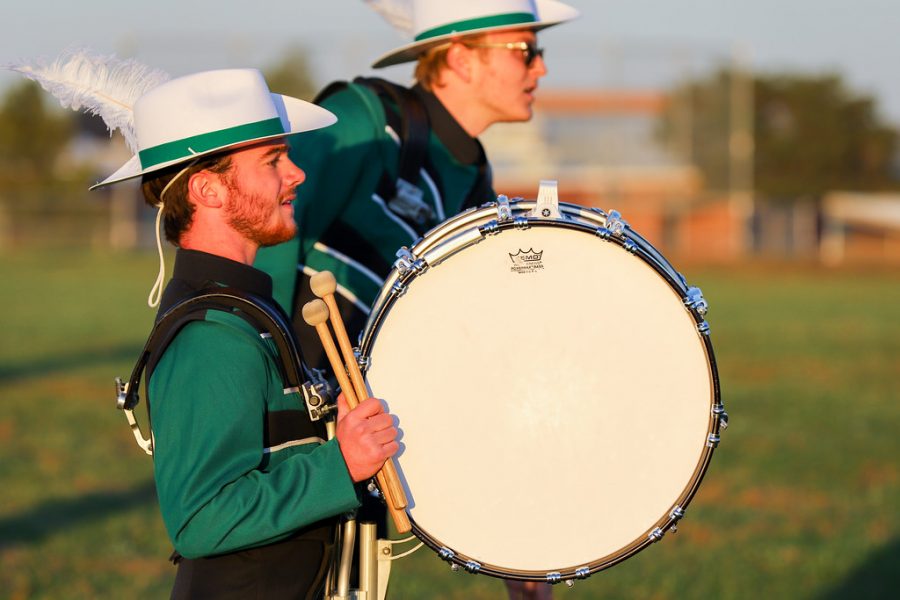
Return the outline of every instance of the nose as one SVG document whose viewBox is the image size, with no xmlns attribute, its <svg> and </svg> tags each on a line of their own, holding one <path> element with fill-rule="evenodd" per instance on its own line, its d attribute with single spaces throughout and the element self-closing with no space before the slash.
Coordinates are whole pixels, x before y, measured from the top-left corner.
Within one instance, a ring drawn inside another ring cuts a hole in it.
<svg viewBox="0 0 900 600">
<path fill-rule="evenodd" d="M 538 77 L 542 77 L 546 75 L 548 71 L 544 60 L 543 56 L 535 56 L 530 68 Z"/>
<path fill-rule="evenodd" d="M 306 178 L 305 172 L 300 168 L 289 158 L 285 156 L 283 161 L 285 168 L 284 178 L 287 186 L 290 187 L 295 187 L 300 185 Z"/>
</svg>

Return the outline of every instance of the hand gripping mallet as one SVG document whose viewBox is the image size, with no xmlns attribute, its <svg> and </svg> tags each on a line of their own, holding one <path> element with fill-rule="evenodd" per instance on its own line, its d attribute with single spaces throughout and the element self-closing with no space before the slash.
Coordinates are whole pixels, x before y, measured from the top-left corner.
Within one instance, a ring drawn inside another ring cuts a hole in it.
<svg viewBox="0 0 900 600">
<path fill-rule="evenodd" d="M 335 276 L 329 271 L 321 271 L 310 277 L 310 287 L 312 292 L 326 303 L 334 332 L 344 360 L 354 391 L 359 399 L 367 398 L 369 394 L 334 296 L 337 286 Z M 396 508 L 402 509 L 407 507 L 408 503 L 393 462 L 389 459 L 385 464 L 383 468 L 387 476 L 388 484 L 392 486 L 390 492 L 394 499 Z"/>
<path fill-rule="evenodd" d="M 345 396 L 348 406 L 352 409 L 358 405 L 357 397 L 350 382 L 326 322 L 329 316 L 329 310 L 324 301 L 319 299 L 308 302 L 302 309 L 302 315 L 307 324 L 315 328 L 340 386 Z M 411 525 L 407 515 L 403 508 L 396 506 L 396 499 L 390 494 L 392 488 L 388 486 L 386 470 L 383 466 L 376 475 L 377 480 L 384 496 L 387 508 L 399 533 L 408 533 L 411 529 Z M 394 479 L 394 487 L 401 489 L 398 479 Z M 385 466 L 392 461 L 388 457 Z"/>
</svg>

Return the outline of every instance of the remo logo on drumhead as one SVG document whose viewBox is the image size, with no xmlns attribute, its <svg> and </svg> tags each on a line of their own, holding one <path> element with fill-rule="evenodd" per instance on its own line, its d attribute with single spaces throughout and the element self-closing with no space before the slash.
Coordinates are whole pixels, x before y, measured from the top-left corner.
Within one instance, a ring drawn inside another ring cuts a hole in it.
<svg viewBox="0 0 900 600">
<path fill-rule="evenodd" d="M 512 264 L 511 271 L 515 273 L 533 273 L 544 268 L 542 261 L 543 251 L 535 251 L 532 249 L 525 251 L 520 249 L 516 254 L 508 253 Z"/>
</svg>

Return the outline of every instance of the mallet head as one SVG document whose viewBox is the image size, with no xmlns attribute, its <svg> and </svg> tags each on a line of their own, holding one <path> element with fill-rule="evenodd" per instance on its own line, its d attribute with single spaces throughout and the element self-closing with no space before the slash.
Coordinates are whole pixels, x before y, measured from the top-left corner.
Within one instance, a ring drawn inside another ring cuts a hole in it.
<svg viewBox="0 0 900 600">
<path fill-rule="evenodd" d="M 310 277 L 310 287 L 312 291 L 317 297 L 321 298 L 325 296 L 334 294 L 337 286 L 335 276 L 329 271 L 321 271 Z"/>
<path fill-rule="evenodd" d="M 323 300 L 319 299 L 315 299 L 305 304 L 302 309 L 302 315 L 305 322 L 314 327 L 326 322 L 329 317 L 329 309 Z"/>
</svg>

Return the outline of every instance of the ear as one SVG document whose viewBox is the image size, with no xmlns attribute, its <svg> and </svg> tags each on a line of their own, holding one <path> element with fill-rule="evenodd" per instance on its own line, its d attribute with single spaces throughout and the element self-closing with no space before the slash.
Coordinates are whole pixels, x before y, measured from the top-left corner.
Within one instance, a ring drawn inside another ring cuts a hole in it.
<svg viewBox="0 0 900 600">
<path fill-rule="evenodd" d="M 470 82 L 472 77 L 472 60 L 476 59 L 475 54 L 475 50 L 469 48 L 460 43 L 453 43 L 447 51 L 446 60 L 448 70 L 454 74 L 464 82 Z"/>
<path fill-rule="evenodd" d="M 221 180 L 220 175 L 205 170 L 192 174 L 188 182 L 188 194 L 189 198 L 193 203 L 210 208 L 221 208 L 227 196 L 227 188 Z"/>
</svg>

